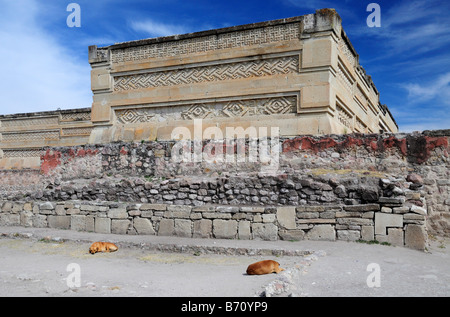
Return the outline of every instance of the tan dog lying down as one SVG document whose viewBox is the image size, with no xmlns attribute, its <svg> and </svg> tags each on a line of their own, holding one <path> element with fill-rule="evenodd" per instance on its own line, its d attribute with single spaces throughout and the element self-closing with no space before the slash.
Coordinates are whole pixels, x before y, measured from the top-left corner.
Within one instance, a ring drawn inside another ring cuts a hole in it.
<svg viewBox="0 0 450 317">
<path fill-rule="evenodd" d="M 94 242 L 89 249 L 89 253 L 94 254 L 98 252 L 113 252 L 118 250 L 118 248 L 115 244 L 107 242 Z"/>
<path fill-rule="evenodd" d="M 249 275 L 260 275 L 264 274 L 277 273 L 277 274 L 282 271 L 284 271 L 284 269 L 279 267 L 279 263 L 275 261 L 271 260 L 265 260 L 263 261 L 257 262 L 252 264 L 248 266 L 246 273 Z"/>
</svg>

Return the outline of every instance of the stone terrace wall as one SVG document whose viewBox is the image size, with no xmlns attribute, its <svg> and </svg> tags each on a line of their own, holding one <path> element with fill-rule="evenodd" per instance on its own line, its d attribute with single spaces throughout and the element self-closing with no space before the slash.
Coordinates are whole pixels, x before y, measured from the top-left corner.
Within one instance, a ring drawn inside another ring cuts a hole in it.
<svg viewBox="0 0 450 317">
<path fill-rule="evenodd" d="M 88 201 L 105 204 L 126 204 L 125 209 L 145 211 L 131 206 L 135 204 L 165 205 L 164 219 L 183 220 L 189 219 L 194 233 L 194 221 L 221 219 L 204 217 L 203 213 L 195 208 L 235 208 L 233 212 L 217 213 L 226 217 L 234 229 L 233 219 L 239 229 L 239 221 L 249 221 L 251 238 L 260 223 L 277 223 L 277 238 L 283 238 L 284 227 L 279 225 L 280 207 L 295 208 L 295 226 L 287 236 L 312 237 L 316 227 L 335 232 L 336 238 L 353 239 L 366 237 L 366 227 L 372 222 L 375 238 L 381 241 L 399 236 L 405 244 L 407 227 L 411 225 L 422 226 L 421 232 L 427 227 L 429 233 L 450 236 L 450 194 L 448 146 L 449 130 L 410 134 L 302 136 L 281 139 L 278 170 L 266 169 L 266 164 L 249 162 L 238 163 L 198 162 L 176 163 L 172 161 L 172 150 L 176 142 L 155 142 L 119 143 L 45 149 L 41 154 L 41 172 L 31 177 L 22 176 L 19 170 L 12 176 L 6 172 L 2 173 L 0 199 L 4 201 L 2 211 L 8 213 L 9 204 L 31 204 L 37 215 L 41 213 L 39 204 L 49 202 L 56 207 L 70 201 L 78 201 L 81 205 Z M 192 211 L 189 216 L 169 218 L 168 206 L 184 206 Z M 225 153 L 242 147 L 248 152 L 250 144 L 248 140 L 243 144 L 222 145 Z M 387 230 L 376 233 L 376 219 L 388 219 Z M 265 208 L 260 213 L 244 212 L 239 208 Z M 153 230 L 159 235 L 159 221 L 152 222 Z M 10 183 L 13 176 L 22 179 L 21 185 Z M 3 216 L 17 224 L 18 216 Z M 204 149 L 213 144 L 205 140 L 200 147 Z M 129 226 L 133 226 L 133 215 L 128 214 Z M 349 215 L 354 207 L 355 217 Z M 346 218 L 357 218 L 351 221 Z"/>
<path fill-rule="evenodd" d="M 425 209 L 418 207 L 407 207 L 403 198 L 389 198 L 381 197 L 378 204 L 352 205 L 327 205 L 277 207 L 213 205 L 194 206 L 182 205 L 121 203 L 111 202 L 90 203 L 77 201 L 55 202 L 6 202 L 2 204 L 0 216 L 0 225 L 20 225 L 30 227 L 46 227 L 103 233 L 157 235 L 201 238 L 283 240 L 301 240 L 305 239 L 334 241 L 338 240 L 353 241 L 358 240 L 387 242 L 394 245 L 408 247 L 421 250 L 425 250 L 427 238 L 425 223 Z"/>
</svg>

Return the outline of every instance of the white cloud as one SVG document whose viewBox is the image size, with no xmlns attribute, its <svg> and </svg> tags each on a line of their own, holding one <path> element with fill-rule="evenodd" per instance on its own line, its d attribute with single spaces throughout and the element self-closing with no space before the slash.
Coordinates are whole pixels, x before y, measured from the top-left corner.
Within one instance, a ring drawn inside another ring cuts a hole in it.
<svg viewBox="0 0 450 317">
<path fill-rule="evenodd" d="M 190 32 L 188 28 L 184 26 L 180 25 L 176 25 L 157 22 L 150 19 L 147 19 L 143 21 L 135 21 L 131 22 L 131 26 L 134 30 L 139 32 L 143 32 L 153 37 L 169 36 L 172 35 L 188 33 Z"/>
<path fill-rule="evenodd" d="M 408 83 L 401 86 L 408 91 L 408 98 L 410 101 L 415 103 L 418 102 L 428 101 L 436 99 L 438 101 L 444 104 L 450 105 L 450 71 L 437 78 L 431 82 L 425 83 Z"/>
<path fill-rule="evenodd" d="M 92 102 L 90 87 L 90 67 L 86 60 L 81 60 L 71 51 L 58 42 L 55 36 L 43 28 L 45 16 L 45 8 L 39 6 L 37 2 L 33 0 L 10 1 L 0 0 L 1 7 L 0 18 L 2 25 L 0 32 L 0 60 L 2 60 L 2 75 L 0 81 L 0 94 L 2 98 L 0 104 L 0 114 L 43 111 L 73 108 L 90 107 Z M 67 27 L 64 23 L 61 27 Z"/>
</svg>

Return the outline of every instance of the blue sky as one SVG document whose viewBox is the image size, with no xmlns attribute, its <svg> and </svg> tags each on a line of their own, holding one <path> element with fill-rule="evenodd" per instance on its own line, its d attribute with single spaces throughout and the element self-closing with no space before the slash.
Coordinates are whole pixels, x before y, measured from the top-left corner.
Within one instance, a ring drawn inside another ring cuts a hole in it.
<svg viewBox="0 0 450 317">
<path fill-rule="evenodd" d="M 0 81 L 0 114 L 90 107 L 92 100 L 90 88 L 90 67 L 87 54 L 89 45 L 105 46 L 113 43 L 167 35 L 178 34 L 308 14 L 320 8 L 335 8 L 343 19 L 343 26 L 360 57 L 360 63 L 371 76 L 380 93 L 382 103 L 387 105 L 398 123 L 400 130 L 404 132 L 450 128 L 450 0 L 415 0 L 381 1 L 346 0 L 342 1 L 315 0 L 229 0 L 225 1 L 199 0 L 77 0 L 0 0 L 0 55 L 2 74 Z M 379 3 L 381 10 L 381 28 L 369 28 L 366 23 L 367 16 L 371 13 L 366 11 L 367 5 L 372 2 Z M 69 28 L 65 22 L 69 14 L 66 9 L 71 2 L 79 3 L 81 11 L 81 28 Z"/>
</svg>

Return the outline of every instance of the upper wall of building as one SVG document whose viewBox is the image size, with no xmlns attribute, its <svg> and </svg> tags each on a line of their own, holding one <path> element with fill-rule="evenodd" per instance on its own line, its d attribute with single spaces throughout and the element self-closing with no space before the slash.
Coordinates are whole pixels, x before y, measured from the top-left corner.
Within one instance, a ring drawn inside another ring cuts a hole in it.
<svg viewBox="0 0 450 317">
<path fill-rule="evenodd" d="M 370 78 L 359 64 L 357 55 L 341 26 L 341 19 L 334 9 L 323 9 L 308 15 L 193 33 L 121 43 L 101 48 L 94 46 L 89 47 L 89 61 L 92 67 L 91 77 L 94 100 L 92 107 L 92 120 L 97 128 L 91 137 L 92 143 L 146 139 L 172 139 L 171 133 L 175 127 L 183 126 L 193 130 L 192 119 L 202 119 L 205 128 L 211 125 L 223 130 L 230 126 L 279 127 L 281 135 L 315 134 L 383 131 L 397 132 L 397 127 L 387 108 L 379 104 L 379 94 Z"/>
</svg>

